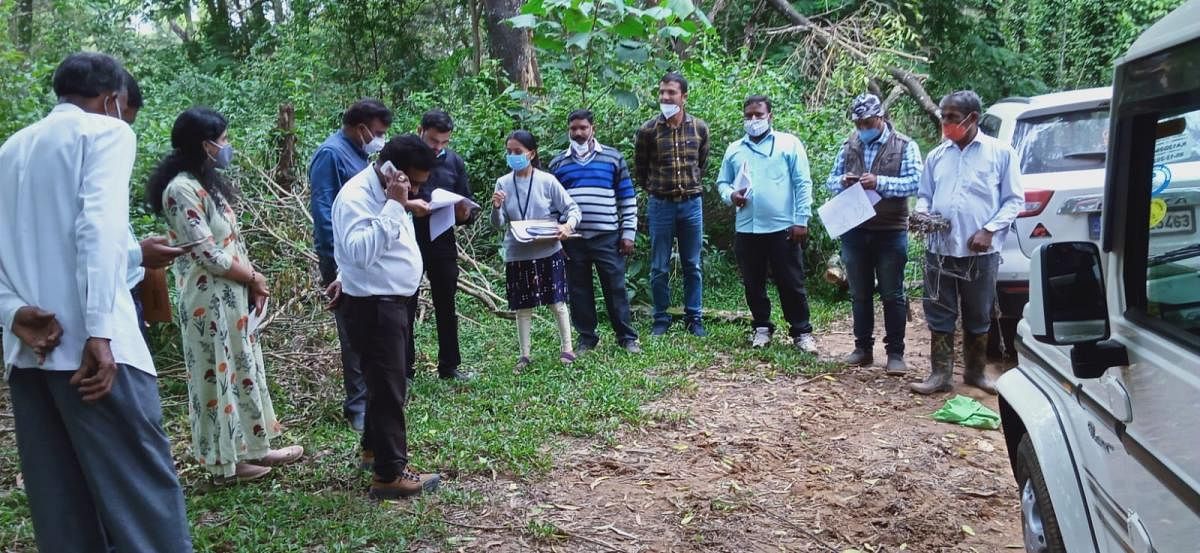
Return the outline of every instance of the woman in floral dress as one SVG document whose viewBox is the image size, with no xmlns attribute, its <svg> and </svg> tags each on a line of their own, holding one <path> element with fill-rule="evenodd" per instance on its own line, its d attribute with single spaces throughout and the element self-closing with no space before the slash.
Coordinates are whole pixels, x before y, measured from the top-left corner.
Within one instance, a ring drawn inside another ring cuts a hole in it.
<svg viewBox="0 0 1200 553">
<path fill-rule="evenodd" d="M 219 480 L 252 480 L 266 475 L 272 466 L 295 462 L 304 454 L 300 445 L 271 450 L 270 441 L 282 432 L 269 396 L 260 344 L 250 325 L 252 308 L 260 315 L 269 292 L 264 277 L 254 269 L 239 234 L 233 204 L 238 192 L 221 172 L 230 162 L 234 151 L 228 141 L 225 118 L 211 109 L 195 107 L 182 113 L 175 121 L 171 136 L 173 149 L 158 165 L 146 186 L 147 200 L 153 210 L 167 218 L 171 242 L 189 250 L 172 265 L 178 297 L 176 311 L 188 376 L 189 413 L 194 457 Z"/>
</svg>

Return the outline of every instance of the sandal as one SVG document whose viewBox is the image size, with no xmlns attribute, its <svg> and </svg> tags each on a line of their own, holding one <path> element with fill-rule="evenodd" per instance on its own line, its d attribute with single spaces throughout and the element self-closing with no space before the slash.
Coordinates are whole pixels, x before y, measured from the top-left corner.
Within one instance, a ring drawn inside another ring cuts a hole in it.
<svg viewBox="0 0 1200 553">
<path fill-rule="evenodd" d="M 513 369 L 513 374 L 521 374 L 522 371 L 530 365 L 531 361 L 528 356 L 521 356 L 518 360 L 516 364 Z"/>
<path fill-rule="evenodd" d="M 231 476 L 223 476 L 215 477 L 214 480 L 217 485 L 224 485 L 257 480 L 266 476 L 271 472 L 271 468 L 247 463 L 237 463 L 235 466 L 235 474 Z"/>
<path fill-rule="evenodd" d="M 576 357 L 574 353 L 565 351 L 560 353 L 560 360 L 563 365 L 570 365 L 575 361 Z"/>
<path fill-rule="evenodd" d="M 248 460 L 247 463 L 263 467 L 279 466 L 293 463 L 300 459 L 304 453 L 303 447 L 298 445 L 293 445 L 279 449 L 272 449 L 260 459 L 252 460 Z"/>
</svg>

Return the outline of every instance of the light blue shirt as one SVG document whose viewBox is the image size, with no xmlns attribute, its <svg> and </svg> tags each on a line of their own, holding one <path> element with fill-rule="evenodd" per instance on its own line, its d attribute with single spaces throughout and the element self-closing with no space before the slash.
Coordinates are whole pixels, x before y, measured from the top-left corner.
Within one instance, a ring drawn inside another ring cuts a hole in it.
<svg viewBox="0 0 1200 553">
<path fill-rule="evenodd" d="M 996 252 L 1002 249 L 1009 228 L 1024 206 L 1024 193 L 1021 182 L 1018 155 L 1010 145 L 977 131 L 972 142 L 963 150 L 948 139 L 931 151 L 926 161 L 918 189 L 915 212 L 937 212 L 950 221 L 950 229 L 929 238 L 928 249 L 934 253 L 955 257 L 966 257 Z M 986 229 L 994 233 L 991 249 L 986 252 L 973 252 L 968 247 L 970 238 L 981 229 Z"/>
<path fill-rule="evenodd" d="M 718 192 L 725 203 L 731 206 L 735 180 L 744 162 L 748 166 L 751 185 L 746 205 L 736 210 L 736 231 L 740 233 L 766 234 L 785 230 L 793 226 L 807 226 L 813 203 L 810 167 L 803 143 L 793 135 L 773 130 L 757 144 L 747 136 L 729 145 L 726 150 L 717 179 Z"/>
</svg>

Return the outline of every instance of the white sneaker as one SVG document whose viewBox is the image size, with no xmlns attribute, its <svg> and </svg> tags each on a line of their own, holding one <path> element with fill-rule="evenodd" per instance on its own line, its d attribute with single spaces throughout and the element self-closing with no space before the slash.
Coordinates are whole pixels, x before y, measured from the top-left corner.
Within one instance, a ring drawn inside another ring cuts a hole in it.
<svg viewBox="0 0 1200 553">
<path fill-rule="evenodd" d="M 794 344 L 797 349 L 802 352 L 817 355 L 818 351 L 817 345 L 815 339 L 811 333 L 803 334 L 794 339 Z"/>
<path fill-rule="evenodd" d="M 765 347 L 771 343 L 771 330 L 766 327 L 754 327 L 751 339 L 751 346 L 754 348 L 760 348 Z"/>
</svg>

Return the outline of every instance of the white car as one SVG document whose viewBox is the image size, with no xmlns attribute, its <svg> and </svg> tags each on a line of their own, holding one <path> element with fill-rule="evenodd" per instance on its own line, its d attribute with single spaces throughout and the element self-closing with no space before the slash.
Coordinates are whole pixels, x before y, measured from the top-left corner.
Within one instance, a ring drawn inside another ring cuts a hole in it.
<svg viewBox="0 0 1200 553">
<path fill-rule="evenodd" d="M 1026 552 L 1167 553 L 1200 551 L 1200 325 L 1200 235 L 1195 234 L 1195 211 L 1200 205 L 1200 0 L 1191 0 L 1144 32 L 1117 64 L 1103 200 L 1086 200 L 1102 209 L 1100 233 L 1091 225 L 1059 231 L 1047 224 L 1054 237 L 1081 236 L 1082 240 L 1042 243 L 1031 251 L 1030 299 L 1017 331 L 1018 365 L 998 379 L 1001 421 L 1018 490 Z M 1071 205 L 1074 195 L 1053 207 L 1055 214 Z"/>
<path fill-rule="evenodd" d="M 1000 316 L 989 340 L 992 354 L 1014 355 L 1015 329 L 1029 294 L 1029 259 L 1035 248 L 1046 243 L 1060 241 L 1090 241 L 1099 244 L 1112 93 L 1111 86 L 1047 94 L 1026 98 L 1004 98 L 989 107 L 979 123 L 984 133 L 1011 143 L 1020 155 L 1022 180 L 1025 191 L 1025 208 L 1009 231 L 998 272 L 997 294 Z M 1167 194 L 1165 198 L 1169 208 L 1153 230 L 1156 235 L 1174 235 L 1186 239 L 1196 232 L 1195 209 L 1181 204 L 1178 195 Z M 1200 152 L 1179 150 L 1163 169 L 1170 180 L 1196 182 L 1197 176 L 1190 168 L 1178 167 L 1181 163 L 1200 159 Z"/>
</svg>

